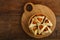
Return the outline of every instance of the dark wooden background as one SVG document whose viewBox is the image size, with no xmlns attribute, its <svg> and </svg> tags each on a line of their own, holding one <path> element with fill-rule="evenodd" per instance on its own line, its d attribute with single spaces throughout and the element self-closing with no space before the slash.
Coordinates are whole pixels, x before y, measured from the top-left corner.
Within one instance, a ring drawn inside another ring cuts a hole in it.
<svg viewBox="0 0 60 40">
<path fill-rule="evenodd" d="M 60 38 L 60 0 L 0 0 L 0 40 L 50 40 L 48 39 L 53 40 L 59 40 Z M 24 32 L 21 26 L 21 18 L 24 11 L 23 9 L 24 5 L 28 2 L 31 2 L 35 4 L 39 4 L 37 3 L 45 5 L 51 8 L 55 14 L 56 15 L 57 23 L 55 30 L 50 36 L 42 39 L 36 39 L 29 36 Z"/>
</svg>

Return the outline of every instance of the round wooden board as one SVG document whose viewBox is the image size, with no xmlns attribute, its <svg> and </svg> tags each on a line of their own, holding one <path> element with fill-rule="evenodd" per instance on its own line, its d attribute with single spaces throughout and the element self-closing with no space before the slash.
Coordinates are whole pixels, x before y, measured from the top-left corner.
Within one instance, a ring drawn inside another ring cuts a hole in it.
<svg viewBox="0 0 60 40">
<path fill-rule="evenodd" d="M 32 16 L 35 14 L 42 14 L 46 16 L 53 24 L 52 31 L 54 31 L 56 24 L 56 18 L 52 10 L 46 6 L 38 4 L 27 3 L 24 7 L 24 12 L 22 16 L 21 22 L 23 30 L 30 36 L 36 38 L 42 38 L 47 36 L 51 34 L 49 34 L 44 36 L 36 36 L 30 32 L 28 26 L 29 28 L 29 23 L 28 25 L 29 20 L 31 17 Z M 26 7 L 28 4 L 31 4 L 32 8 L 33 7 L 32 11 L 28 11 L 27 12 Z"/>
</svg>

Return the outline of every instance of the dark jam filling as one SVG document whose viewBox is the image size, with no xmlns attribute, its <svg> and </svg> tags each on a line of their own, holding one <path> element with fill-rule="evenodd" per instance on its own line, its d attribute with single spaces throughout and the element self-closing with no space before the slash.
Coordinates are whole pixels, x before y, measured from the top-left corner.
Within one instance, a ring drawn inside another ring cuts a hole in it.
<svg viewBox="0 0 60 40">
<path fill-rule="evenodd" d="M 44 16 L 44 18 L 42 22 L 40 23 L 43 24 L 46 18 L 46 16 Z"/>
<path fill-rule="evenodd" d="M 45 23 L 49 23 L 49 21 L 47 20 L 45 20 Z"/>
</svg>

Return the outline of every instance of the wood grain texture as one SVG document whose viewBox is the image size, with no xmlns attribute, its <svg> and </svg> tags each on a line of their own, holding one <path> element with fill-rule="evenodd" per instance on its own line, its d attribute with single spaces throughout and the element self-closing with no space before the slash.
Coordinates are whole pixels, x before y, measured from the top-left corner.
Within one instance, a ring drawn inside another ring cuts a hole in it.
<svg viewBox="0 0 60 40">
<path fill-rule="evenodd" d="M 33 39 L 38 40 L 50 40 L 48 39 L 53 40 L 59 40 L 60 38 L 60 0 L 0 0 L 0 40 L 35 40 Z M 33 2 L 35 4 L 39 4 L 37 3 L 45 5 L 51 8 L 56 15 L 57 21 L 57 25 L 55 31 L 54 31 L 52 35 L 51 33 L 51 36 L 41 39 L 38 39 L 32 38 L 26 34 L 23 30 L 21 26 L 21 21 L 22 13 L 24 12 L 23 8 L 25 3 L 27 3 L 28 2 Z"/>
</svg>

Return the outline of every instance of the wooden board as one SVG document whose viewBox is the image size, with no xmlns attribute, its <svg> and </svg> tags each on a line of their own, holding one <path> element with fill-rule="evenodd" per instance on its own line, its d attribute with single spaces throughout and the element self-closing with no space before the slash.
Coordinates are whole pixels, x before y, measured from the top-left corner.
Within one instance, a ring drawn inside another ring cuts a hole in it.
<svg viewBox="0 0 60 40">
<path fill-rule="evenodd" d="M 60 0 L 0 0 L 0 40 L 35 40 L 33 39 L 38 40 L 50 40 L 48 39 L 53 40 L 59 40 L 60 38 Z M 56 15 L 57 21 L 57 25 L 55 30 L 51 36 L 41 39 L 36 39 L 29 36 L 24 32 L 21 26 L 21 18 L 24 11 L 23 9 L 24 5 L 28 2 L 33 2 L 35 4 L 40 4 L 45 5 L 51 8 L 52 10 Z"/>
<path fill-rule="evenodd" d="M 34 6 L 34 4 L 30 2 L 31 3 L 26 3 L 24 6 L 24 12 L 21 19 L 21 24 L 24 31 L 30 36 L 36 38 L 41 38 L 49 35 L 41 36 L 36 36 L 32 34 L 29 30 L 29 24 L 28 23 L 30 19 L 33 15 L 39 14 L 43 14 L 44 15 L 52 22 L 53 26 L 51 29 L 52 29 L 52 32 L 55 28 L 56 24 L 56 18 L 52 10 L 46 6 L 39 4 L 35 4 Z M 32 10 L 30 11 L 27 10 L 27 8 L 30 9 L 26 6 L 30 5 L 31 8 L 32 6 Z M 52 17 L 53 17 L 53 18 L 52 19 Z"/>
</svg>

